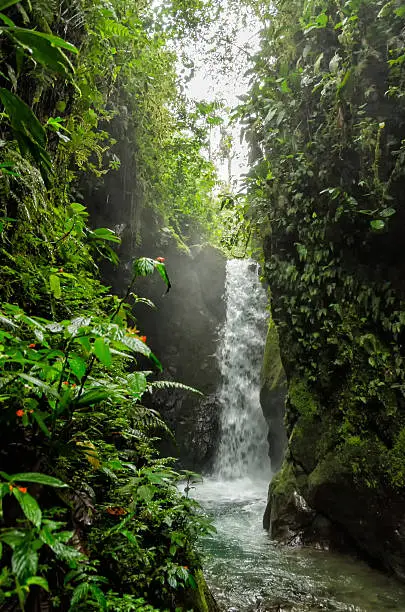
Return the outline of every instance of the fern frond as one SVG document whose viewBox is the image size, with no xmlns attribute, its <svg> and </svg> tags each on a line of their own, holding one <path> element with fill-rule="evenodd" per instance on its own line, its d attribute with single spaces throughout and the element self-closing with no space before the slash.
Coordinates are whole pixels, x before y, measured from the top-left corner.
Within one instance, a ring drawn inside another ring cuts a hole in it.
<svg viewBox="0 0 405 612">
<path fill-rule="evenodd" d="M 163 431 L 171 436 L 172 433 L 166 424 L 161 418 L 158 412 L 152 409 L 147 408 L 139 404 L 135 404 L 130 411 L 130 415 L 132 418 L 134 428 L 138 431 L 142 431 L 147 432 L 153 429 Z"/>
<path fill-rule="evenodd" d="M 178 382 L 172 381 L 155 381 L 150 383 L 147 390 L 152 393 L 154 389 L 179 389 L 187 391 L 203 396 L 204 394 L 200 391 L 194 388 Z"/>
</svg>

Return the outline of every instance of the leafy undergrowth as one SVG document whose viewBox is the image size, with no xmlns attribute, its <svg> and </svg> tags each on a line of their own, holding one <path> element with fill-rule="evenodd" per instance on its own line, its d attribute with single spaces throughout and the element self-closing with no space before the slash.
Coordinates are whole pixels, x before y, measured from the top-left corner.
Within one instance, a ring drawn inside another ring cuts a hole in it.
<svg viewBox="0 0 405 612">
<path fill-rule="evenodd" d="M 11 0 L 0 0 L 2 59 L 5 71 L 0 73 L 0 261 L 0 610 L 129 610 L 183 609 L 182 602 L 193 600 L 200 562 L 193 548 L 197 538 L 213 529 L 195 502 L 177 490 L 182 475 L 173 470 L 173 460 L 159 457 L 154 447 L 158 437 L 169 432 L 157 413 L 141 404 L 144 396 L 153 392 L 152 374 L 162 367 L 136 326 L 136 304 L 145 301 L 134 293 L 137 278 L 158 272 L 169 290 L 170 284 L 163 257 L 139 259 L 132 263 L 131 280 L 123 298 L 114 295 L 100 282 L 97 262 L 102 256 L 117 264 L 118 236 L 109 228 L 90 229 L 89 216 L 78 186 L 84 182 L 100 182 L 108 171 L 120 168 L 112 137 L 103 127 L 119 115 L 129 151 L 138 168 L 138 192 L 144 175 L 153 179 L 144 193 L 153 194 L 153 184 L 169 191 L 180 171 L 176 168 L 162 180 L 163 157 L 179 135 L 179 128 L 167 107 L 174 104 L 174 56 L 164 48 L 166 33 L 154 34 L 147 18 L 142 22 L 143 2 L 135 2 L 128 11 L 124 3 L 82 2 L 21 3 Z M 196 166 L 179 185 L 178 200 L 193 192 L 203 166 L 209 184 L 213 169 L 199 154 L 198 138 L 187 141 Z M 196 200 L 197 207 L 208 198 L 206 184 Z M 172 150 L 173 166 L 178 151 Z"/>
</svg>

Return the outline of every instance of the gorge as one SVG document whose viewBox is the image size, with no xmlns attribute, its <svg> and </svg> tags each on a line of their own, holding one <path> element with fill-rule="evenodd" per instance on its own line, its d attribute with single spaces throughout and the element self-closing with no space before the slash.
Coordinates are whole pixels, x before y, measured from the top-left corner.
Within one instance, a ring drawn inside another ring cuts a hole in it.
<svg viewBox="0 0 405 612">
<path fill-rule="evenodd" d="M 376 612 L 405 609 L 405 290 L 403 256 L 405 149 L 405 8 L 400 0 L 87 0 L 0 0 L 0 611 L 227 612 L 317 612 L 321 610 Z"/>
</svg>

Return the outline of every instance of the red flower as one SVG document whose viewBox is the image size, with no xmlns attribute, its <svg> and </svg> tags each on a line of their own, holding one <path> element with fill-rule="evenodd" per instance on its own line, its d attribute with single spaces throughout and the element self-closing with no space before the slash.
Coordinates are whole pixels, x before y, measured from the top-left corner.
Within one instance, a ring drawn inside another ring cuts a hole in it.
<svg viewBox="0 0 405 612">
<path fill-rule="evenodd" d="M 34 343 L 32 343 L 28 345 L 28 348 L 35 348 L 36 346 L 36 344 Z"/>
<path fill-rule="evenodd" d="M 25 487 L 18 487 L 18 489 L 20 492 L 24 494 L 27 493 L 27 488 Z"/>
<path fill-rule="evenodd" d="M 147 339 L 147 337 L 145 336 L 140 336 L 139 338 L 142 342 L 146 343 Z"/>
<path fill-rule="evenodd" d="M 69 382 L 67 381 L 65 381 L 61 384 L 65 385 L 69 385 Z"/>
<path fill-rule="evenodd" d="M 157 261 L 161 263 L 165 262 L 165 258 L 163 257 L 157 257 L 156 260 Z"/>
<path fill-rule="evenodd" d="M 16 411 L 16 415 L 19 417 L 22 417 L 24 414 L 24 410 L 20 409 Z"/>
</svg>

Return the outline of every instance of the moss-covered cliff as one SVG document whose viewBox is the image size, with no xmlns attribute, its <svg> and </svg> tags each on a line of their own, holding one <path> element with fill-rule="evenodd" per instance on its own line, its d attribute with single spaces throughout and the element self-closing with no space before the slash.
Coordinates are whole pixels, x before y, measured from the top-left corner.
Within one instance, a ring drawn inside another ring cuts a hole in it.
<svg viewBox="0 0 405 612">
<path fill-rule="evenodd" d="M 251 190 L 256 210 L 260 208 L 259 222 L 268 219 L 264 241 L 265 273 L 272 291 L 272 310 L 280 341 L 281 356 L 288 382 L 286 417 L 288 448 L 282 470 L 272 483 L 267 518 L 273 536 L 287 540 L 320 541 L 327 545 L 354 547 L 400 577 L 405 576 L 405 439 L 404 300 L 405 278 L 402 253 L 405 207 L 403 186 L 405 121 L 402 36 L 404 12 L 397 2 L 325 2 L 317 4 L 298 1 L 276 3 L 278 12 L 269 29 L 263 32 L 262 49 L 255 62 L 258 75 L 243 109 L 251 126 L 251 137 L 263 150 L 253 170 L 258 186 Z"/>
</svg>

